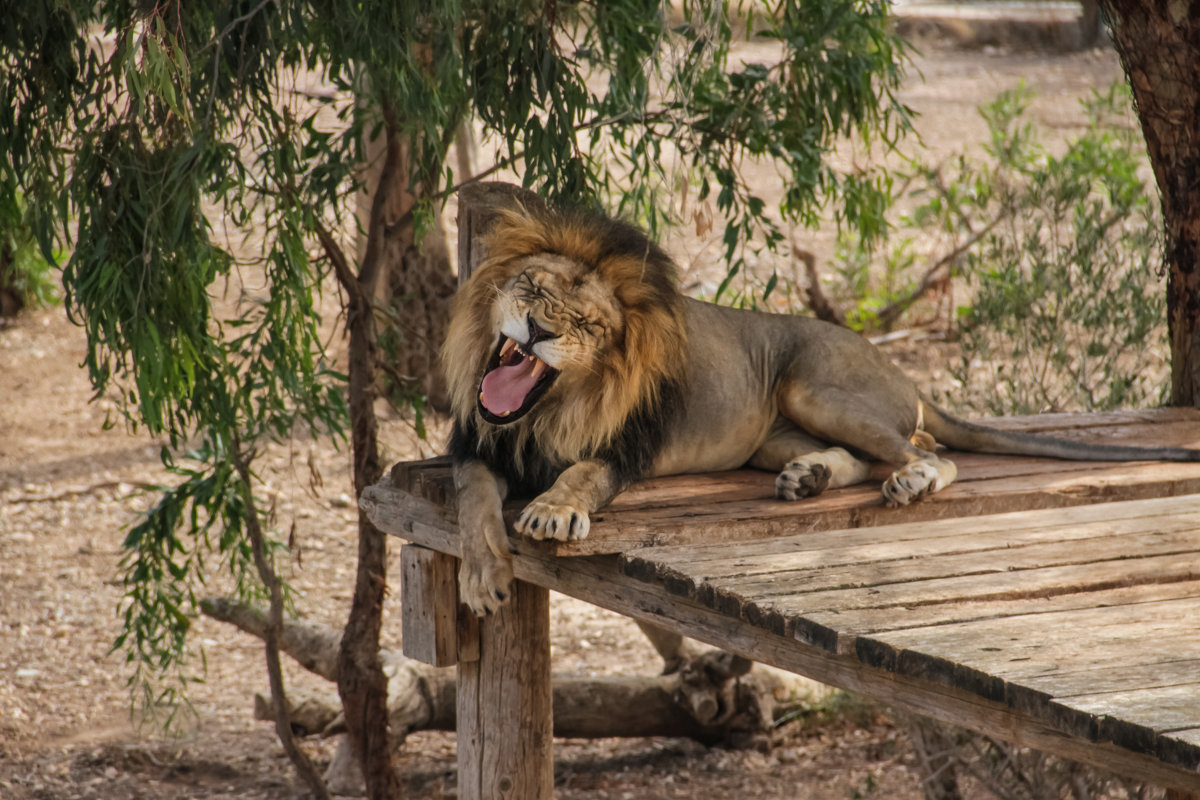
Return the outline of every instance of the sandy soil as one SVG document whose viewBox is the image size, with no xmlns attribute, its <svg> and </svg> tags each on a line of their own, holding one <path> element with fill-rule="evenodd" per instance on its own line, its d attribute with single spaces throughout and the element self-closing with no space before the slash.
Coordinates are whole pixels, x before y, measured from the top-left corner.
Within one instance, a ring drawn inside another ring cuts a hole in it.
<svg viewBox="0 0 1200 800">
<path fill-rule="evenodd" d="M 62 798 L 285 798 L 303 795 L 269 725 L 252 720 L 252 694 L 267 691 L 260 642 L 204 618 L 195 620 L 195 718 L 180 736 L 165 737 L 130 720 L 127 666 L 111 646 L 121 627 L 119 569 L 123 531 L 154 498 L 140 487 L 165 479 L 157 459 L 158 445 L 137 433 L 103 427 L 111 408 L 89 401 L 82 331 L 68 322 L 60 308 L 26 314 L 0 332 L 0 798 L 55 800 Z M 823 724 L 785 729 L 771 752 L 710 749 L 688 741 L 647 739 L 557 743 L 556 793 L 563 798 L 789 798 L 922 797 L 915 755 L 905 735 L 881 710 L 870 709 Z M 918 126 L 929 149 L 948 153 L 984 133 L 974 107 L 1023 78 L 1040 93 L 1032 116 L 1066 136 L 1080 129 L 1083 119 L 1075 99 L 1110 84 L 1120 73 L 1114 53 L 1101 50 L 1066 55 L 936 52 L 918 60 L 903 96 L 922 116 Z M 302 558 L 285 565 L 303 616 L 339 627 L 347 610 L 353 575 L 355 533 L 346 455 L 326 443 L 297 442 L 269 453 L 265 467 L 282 515 L 294 515 Z M 657 658 L 630 621 L 565 598 L 553 599 L 555 669 L 600 674 L 658 670 Z M 431 732 L 413 737 L 397 758 L 412 798 L 455 798 L 454 736 Z M 385 425 L 390 460 L 414 457 L 434 446 L 418 444 L 401 421 Z M 928 354 L 911 348 L 894 353 L 926 380 L 938 380 Z M 289 685 L 330 692 L 323 682 L 288 664 Z M 393 594 L 387 610 L 386 644 L 397 646 L 399 611 Z M 315 494 L 304 488 L 310 457 L 325 483 Z M 320 762 L 332 755 L 330 742 L 308 741 L 305 748 Z M 398 572 L 398 548 L 394 549 L 392 570 Z"/>
</svg>

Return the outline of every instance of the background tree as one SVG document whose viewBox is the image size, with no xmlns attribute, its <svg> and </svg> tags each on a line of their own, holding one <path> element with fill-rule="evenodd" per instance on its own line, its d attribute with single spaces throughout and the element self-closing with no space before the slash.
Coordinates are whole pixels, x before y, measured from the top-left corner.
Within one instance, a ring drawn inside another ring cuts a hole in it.
<svg viewBox="0 0 1200 800">
<path fill-rule="evenodd" d="M 868 238 L 880 233 L 888 181 L 875 171 L 838 172 L 822 160 L 839 136 L 894 142 L 907 125 L 907 112 L 895 99 L 902 49 L 887 31 L 884 2 L 780 0 L 736 23 L 774 45 L 772 57 L 756 64 L 731 60 L 729 6 L 710 0 L 671 8 L 651 0 L 563 3 L 522 0 L 453 0 L 340 4 L 270 0 L 191 3 L 63 0 L 53 4 L 5 2 L 0 37 L 0 195 L 6 204 L 24 194 L 27 217 L 45 258 L 69 251 L 62 271 L 68 311 L 88 332 L 87 366 L 97 394 L 112 398 L 129 423 L 163 440 L 162 461 L 179 479 L 126 538 L 123 647 L 136 671 L 131 684 L 146 711 L 177 712 L 189 677 L 187 634 L 198 587 L 215 560 L 233 573 L 244 596 L 269 595 L 274 626 L 288 598 L 274 574 L 273 557 L 284 550 L 254 471 L 255 458 L 267 442 L 350 431 L 356 490 L 379 479 L 381 468 L 374 407 L 381 365 L 378 300 L 388 271 L 410 279 L 415 246 L 458 181 L 445 157 L 455 133 L 469 117 L 498 142 L 499 158 L 550 200 L 605 205 L 654 229 L 672 220 L 672 195 L 687 184 L 725 220 L 725 253 L 733 277 L 754 249 L 776 246 L 784 222 L 814 223 L 823 203 Z M 396 794 L 386 738 L 385 682 L 377 657 L 386 574 L 385 539 L 362 520 L 356 584 L 337 673 L 346 715 L 372 797 Z M 340 291 L 349 346 L 345 374 L 333 370 L 318 333 L 319 292 Z M 768 209 L 739 171 L 748 158 L 774 159 L 787 188 L 780 208 Z M 212 298 L 236 272 L 257 276 L 230 313 L 219 311 Z M 360 252 L 353 251 L 355 197 L 371 194 Z M 433 353 L 435 343 L 405 340 L 404 347 Z M 379 159 L 363 171 L 372 139 Z M 230 243 L 247 236 L 256 246 L 236 248 Z M 333 92 L 306 90 L 316 80 Z"/>
<path fill-rule="evenodd" d="M 1172 371 L 1172 404 L 1200 407 L 1200 115 L 1200 9 L 1191 4 L 1156 0 L 1147 3 L 1127 0 L 1101 0 L 1115 44 L 1130 83 L 1161 198 L 1166 237 L 1165 262 Z"/>
</svg>

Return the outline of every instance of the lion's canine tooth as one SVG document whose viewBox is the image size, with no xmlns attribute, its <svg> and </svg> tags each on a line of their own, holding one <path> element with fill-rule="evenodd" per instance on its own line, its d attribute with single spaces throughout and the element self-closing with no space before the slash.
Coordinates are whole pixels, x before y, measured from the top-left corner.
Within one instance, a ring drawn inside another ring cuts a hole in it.
<svg viewBox="0 0 1200 800">
<path fill-rule="evenodd" d="M 508 356 L 516 346 L 516 342 L 512 339 L 508 339 L 500 351 L 500 357 L 502 360 Z"/>
<path fill-rule="evenodd" d="M 547 366 L 546 362 L 545 362 L 540 359 L 538 359 L 532 371 L 532 377 L 536 378 L 540 376 Z"/>
</svg>

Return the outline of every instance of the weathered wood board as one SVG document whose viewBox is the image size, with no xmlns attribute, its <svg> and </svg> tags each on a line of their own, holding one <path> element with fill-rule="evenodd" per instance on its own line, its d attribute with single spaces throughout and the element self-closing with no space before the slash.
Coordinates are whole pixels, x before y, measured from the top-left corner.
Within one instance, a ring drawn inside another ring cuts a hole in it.
<svg viewBox="0 0 1200 800">
<path fill-rule="evenodd" d="M 830 492 L 796 504 L 774 499 L 774 474 L 751 470 L 668 477 L 642 482 L 621 493 L 608 508 L 593 516 L 590 535 L 582 542 L 543 545 L 559 556 L 625 552 L 639 547 L 746 541 L 811 531 L 833 530 L 991 514 L 1017 510 L 1066 507 L 1200 492 L 1200 464 L 1079 462 L 947 452 L 959 469 L 959 479 L 945 490 L 905 509 L 887 509 L 880 500 L 878 484 L 890 471 L 880 464 L 873 482 Z M 1099 443 L 1200 447 L 1200 409 L 1164 409 L 1089 415 L 1069 414 L 987 420 L 988 425 Z M 432 504 L 425 511 L 453 525 L 455 501 L 449 463 L 445 458 L 398 466 L 389 477 L 390 484 Z M 509 514 L 515 516 L 521 505 L 520 498 L 510 503 Z"/>
<path fill-rule="evenodd" d="M 1092 464 L 952 453 L 960 468 L 960 482 L 911 508 L 884 509 L 874 486 L 850 488 L 791 505 L 771 498 L 772 476 L 751 471 L 661 479 L 636 485 L 598 516 L 585 546 L 549 546 L 514 538 L 516 577 L 675 630 L 722 648 L 920 713 L 1181 790 L 1200 794 L 1200 464 Z M 458 531 L 447 462 L 402 465 L 364 496 L 363 505 L 381 530 L 448 554 L 458 554 Z M 1200 413 L 1192 409 L 995 421 L 1002 426 L 1095 440 L 1200 447 Z"/>
</svg>

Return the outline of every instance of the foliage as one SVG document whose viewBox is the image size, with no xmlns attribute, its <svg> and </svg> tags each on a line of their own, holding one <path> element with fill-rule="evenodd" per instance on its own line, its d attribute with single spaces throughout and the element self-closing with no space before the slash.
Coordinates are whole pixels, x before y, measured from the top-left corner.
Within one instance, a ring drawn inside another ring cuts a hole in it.
<svg viewBox="0 0 1200 800">
<path fill-rule="evenodd" d="M 1123 81 L 1083 101 L 1090 125 L 1056 154 L 1043 145 L 1026 114 L 1033 95 L 1023 84 L 979 108 L 989 130 L 984 159 L 961 153 L 939 166 L 915 160 L 901 178 L 910 207 L 879 259 L 844 237 L 838 260 L 839 299 L 848 304 L 847 322 L 860 329 L 885 329 L 914 304 L 957 279 L 963 302 L 950 322 L 961 343 L 962 357 L 952 374 L 961 385 L 943 401 L 967 410 L 997 414 L 1109 409 L 1154 401 L 1160 390 L 1149 364 L 1165 359 L 1165 298 L 1158 282 L 1162 254 L 1160 209 L 1153 191 L 1147 189 L 1145 145 L 1129 118 L 1129 92 Z"/>
<path fill-rule="evenodd" d="M 155 687 L 154 675 L 183 664 L 188 619 L 213 554 L 247 582 L 246 473 L 238 472 L 266 443 L 302 433 L 341 435 L 346 419 L 343 378 L 331 370 L 318 333 L 319 289 L 330 264 L 314 256 L 316 239 L 350 228 L 365 136 L 383 130 L 405 142 L 418 199 L 414 220 L 425 227 L 457 183 L 445 156 L 456 129 L 472 118 L 502 146 L 499 165 L 518 167 L 526 183 L 554 200 L 606 204 L 653 227 L 668 221 L 679 174 L 728 221 L 724 236 L 732 275 L 741 268 L 746 247 L 774 246 L 779 219 L 812 222 L 824 202 L 868 238 L 880 234 L 887 183 L 876 173 L 839 174 L 822 159 L 837 136 L 894 143 L 908 125 L 908 111 L 894 98 L 904 48 L 886 29 L 886 3 L 863 0 L 777 0 L 742 21 L 771 57 L 746 64 L 732 55 L 729 6 L 712 0 L 684 3 L 682 16 L 652 0 L 536 4 L 525 0 L 455 0 L 340 4 L 284 0 L 180 3 L 62 0 L 49 4 L 7 3 L 0 39 L 0 151 L 0 198 L 24 193 L 36 239 L 48 260 L 61 245 L 71 252 L 62 272 L 68 311 L 88 332 L 87 368 L 97 392 L 113 398 L 129 423 L 165 440 L 164 461 L 181 478 L 126 539 L 123 646 L 139 671 L 133 687 L 151 704 L 175 699 L 174 688 Z M 740 172 L 747 158 L 776 161 L 788 188 L 777 219 Z M 214 302 L 220 285 L 245 286 L 230 310 Z M 304 92 L 315 80 L 333 92 Z"/>
<path fill-rule="evenodd" d="M 33 237 L 26 216 L 26 207 L 21 195 L 17 193 L 9 196 L 0 196 L 0 293 L 7 291 L 12 293 L 12 299 L 17 307 L 42 307 L 50 304 L 56 300 L 52 265 L 41 254 Z"/>
<path fill-rule="evenodd" d="M 984 109 L 992 134 L 996 167 L 988 182 L 1000 191 L 989 202 L 1009 205 L 1014 211 L 968 254 L 964 269 L 975 296 L 959 317 L 963 357 L 955 376 L 967 387 L 969 401 L 992 413 L 1029 413 L 1072 410 L 1104 410 L 1156 401 L 1164 384 L 1156 384 L 1149 365 L 1166 363 L 1165 294 L 1159 285 L 1162 256 L 1160 207 L 1140 172 L 1146 166 L 1144 142 L 1128 120 L 1130 97 L 1124 81 L 1084 102 L 1091 122 L 1087 133 L 1070 142 L 1061 157 L 1044 152 L 1017 122 L 1026 99 L 1020 92 L 1002 97 Z"/>
</svg>

